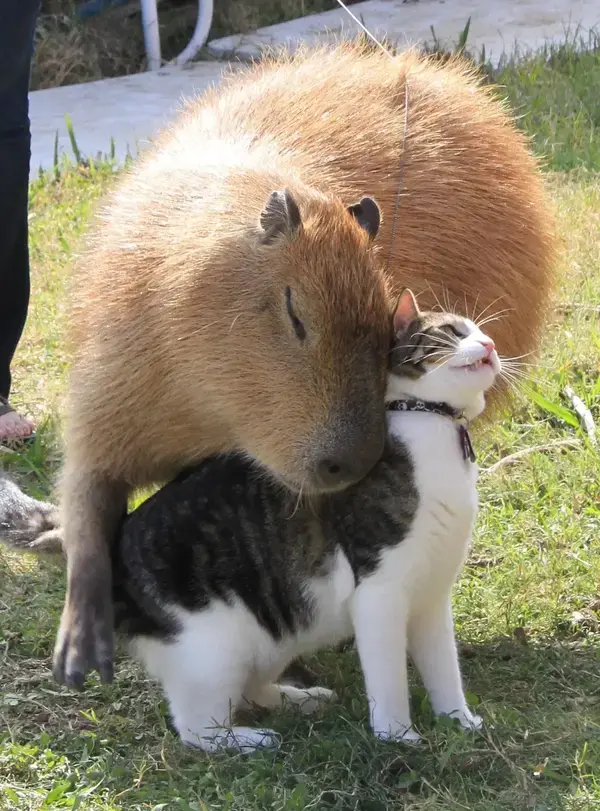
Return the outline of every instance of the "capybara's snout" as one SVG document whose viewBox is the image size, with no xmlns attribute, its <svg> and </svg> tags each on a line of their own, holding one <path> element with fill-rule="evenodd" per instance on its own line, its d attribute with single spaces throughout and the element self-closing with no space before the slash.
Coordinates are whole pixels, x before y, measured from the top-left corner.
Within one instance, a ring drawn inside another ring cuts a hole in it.
<svg viewBox="0 0 600 811">
<path fill-rule="evenodd" d="M 334 491 L 342 489 L 358 482 L 366 476 L 379 459 L 383 450 L 383 431 L 379 437 L 370 436 L 366 437 L 334 449 L 317 461 L 311 475 L 313 488 L 323 491 Z"/>
<path fill-rule="evenodd" d="M 386 425 L 382 394 L 349 409 L 343 413 L 330 417 L 323 428 L 314 436 L 311 450 L 306 461 L 308 472 L 308 485 L 311 490 L 319 492 L 333 492 L 342 490 L 358 482 L 367 475 L 381 457 L 384 446 Z"/>
</svg>

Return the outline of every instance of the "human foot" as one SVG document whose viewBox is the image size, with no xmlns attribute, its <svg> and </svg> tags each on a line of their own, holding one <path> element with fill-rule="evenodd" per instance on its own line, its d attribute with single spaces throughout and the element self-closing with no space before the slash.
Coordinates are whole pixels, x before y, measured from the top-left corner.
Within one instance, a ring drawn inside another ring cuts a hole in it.
<svg viewBox="0 0 600 811">
<path fill-rule="evenodd" d="M 16 445 L 30 441 L 34 436 L 34 427 L 33 423 L 16 412 L 10 405 L 6 398 L 0 396 L 0 444 L 7 446 Z"/>
</svg>

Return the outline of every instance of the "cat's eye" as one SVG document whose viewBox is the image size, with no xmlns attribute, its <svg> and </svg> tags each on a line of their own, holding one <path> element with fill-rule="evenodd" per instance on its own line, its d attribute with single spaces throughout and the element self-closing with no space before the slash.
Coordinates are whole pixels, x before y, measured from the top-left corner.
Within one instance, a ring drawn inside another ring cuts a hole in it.
<svg viewBox="0 0 600 811">
<path fill-rule="evenodd" d="M 465 337 L 454 325 L 450 324 L 449 324 L 445 326 L 447 330 L 460 340 L 464 338 Z"/>
<path fill-rule="evenodd" d="M 292 296 L 292 292 L 290 287 L 287 287 L 285 293 L 286 306 L 287 312 L 297 337 L 300 341 L 304 341 L 306 337 L 306 331 L 303 323 L 298 317 L 293 309 Z"/>
</svg>

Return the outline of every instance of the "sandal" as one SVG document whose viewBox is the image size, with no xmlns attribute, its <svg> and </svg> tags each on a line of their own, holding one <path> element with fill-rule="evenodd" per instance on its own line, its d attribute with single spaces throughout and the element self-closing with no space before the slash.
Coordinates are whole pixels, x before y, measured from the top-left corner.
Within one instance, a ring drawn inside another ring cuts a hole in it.
<svg viewBox="0 0 600 811">
<path fill-rule="evenodd" d="M 0 436 L 0 446 L 1 446 L 10 450 L 18 450 L 26 446 L 31 444 L 35 441 L 36 435 L 35 431 L 32 431 L 31 433 L 25 436 L 7 437 Z M 6 398 L 0 395 L 0 418 L 4 415 L 15 411 Z"/>
</svg>

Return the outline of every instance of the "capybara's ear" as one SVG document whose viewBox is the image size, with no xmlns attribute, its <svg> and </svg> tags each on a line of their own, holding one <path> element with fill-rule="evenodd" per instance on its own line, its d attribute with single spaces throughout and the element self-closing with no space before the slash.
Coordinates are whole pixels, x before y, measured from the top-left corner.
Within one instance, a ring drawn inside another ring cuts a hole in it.
<svg viewBox="0 0 600 811">
<path fill-rule="evenodd" d="M 300 228 L 302 223 L 299 208 L 292 195 L 288 189 L 274 191 L 270 194 L 260 215 L 260 226 L 262 230 L 261 241 L 265 244 L 270 244 L 279 236 L 291 237 Z"/>
<path fill-rule="evenodd" d="M 379 206 L 373 198 L 369 197 L 363 197 L 359 202 L 348 207 L 348 212 L 356 219 L 358 223 L 369 235 L 372 240 L 376 237 L 380 227 L 381 217 Z"/>
<path fill-rule="evenodd" d="M 410 289 L 405 288 L 399 296 L 393 320 L 394 334 L 398 337 L 404 333 L 412 321 L 419 316 L 419 309 L 415 297 Z"/>
</svg>

